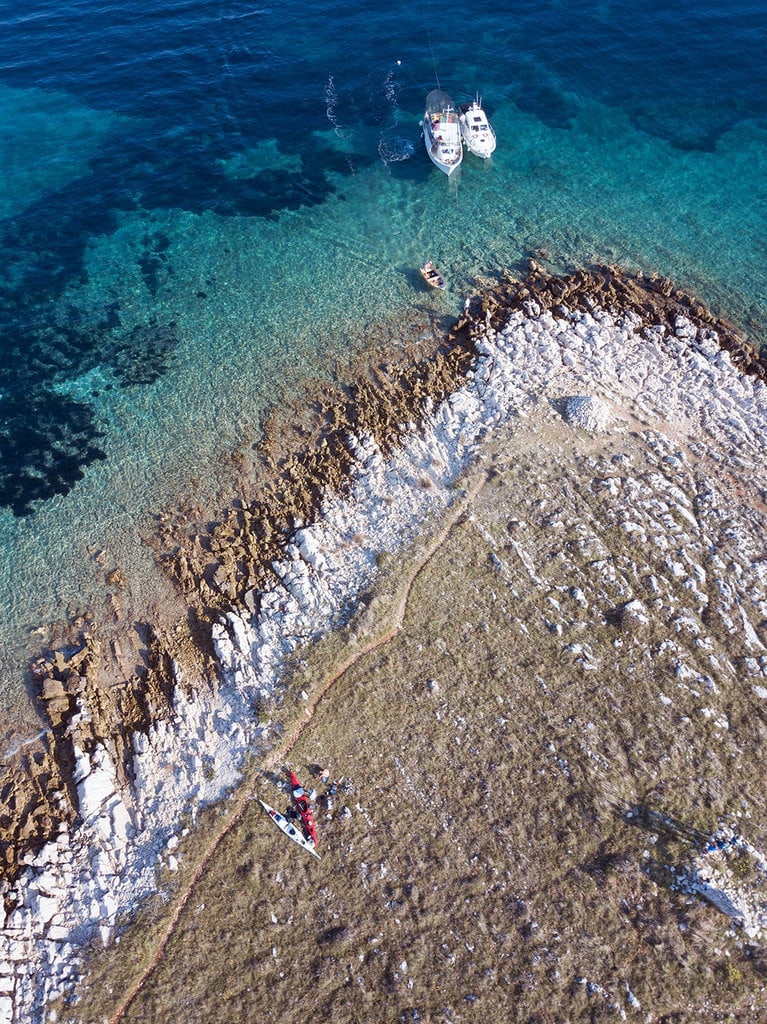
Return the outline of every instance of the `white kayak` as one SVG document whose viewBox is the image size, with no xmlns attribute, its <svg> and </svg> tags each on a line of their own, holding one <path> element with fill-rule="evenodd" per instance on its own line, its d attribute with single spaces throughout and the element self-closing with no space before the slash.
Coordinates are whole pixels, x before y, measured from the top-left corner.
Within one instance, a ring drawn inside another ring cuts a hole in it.
<svg viewBox="0 0 767 1024">
<path fill-rule="evenodd" d="M 314 855 L 317 859 L 321 859 L 314 846 L 311 840 L 306 838 L 302 832 L 289 820 L 283 815 L 262 800 L 258 800 L 281 831 L 295 842 Z"/>
</svg>

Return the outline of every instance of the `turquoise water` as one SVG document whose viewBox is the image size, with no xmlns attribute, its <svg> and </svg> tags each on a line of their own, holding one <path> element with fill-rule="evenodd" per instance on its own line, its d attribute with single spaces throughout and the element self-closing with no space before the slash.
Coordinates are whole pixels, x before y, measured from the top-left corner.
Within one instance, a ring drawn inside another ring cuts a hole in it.
<svg viewBox="0 0 767 1024">
<path fill-rule="evenodd" d="M 257 439 L 263 413 L 310 376 L 328 374 L 357 347 L 377 345 L 383 321 L 425 322 L 458 311 L 476 276 L 519 267 L 531 251 L 545 249 L 554 268 L 596 258 L 668 274 L 765 343 L 767 218 L 767 8 L 763 3 L 599 4 L 520 3 L 508 14 L 487 3 L 450 5 L 437 24 L 404 4 L 348 6 L 326 0 L 305 11 L 288 4 L 158 3 L 149 10 L 131 0 L 108 5 L 37 2 L 0 17 L 0 492 L 0 703 L 9 722 L 32 729 L 36 720 L 24 687 L 24 664 L 39 641 L 33 629 L 102 603 L 106 571 L 118 564 L 133 581 L 137 613 L 162 590 L 141 540 L 158 510 L 185 498 L 211 502 L 231 477 L 224 457 Z M 460 103 L 479 91 L 498 135 L 498 149 L 489 165 L 467 155 L 457 183 L 432 168 L 420 137 L 421 104 L 436 79 Z M 450 285 L 444 295 L 425 291 L 415 268 L 427 257 L 436 261 Z"/>
</svg>

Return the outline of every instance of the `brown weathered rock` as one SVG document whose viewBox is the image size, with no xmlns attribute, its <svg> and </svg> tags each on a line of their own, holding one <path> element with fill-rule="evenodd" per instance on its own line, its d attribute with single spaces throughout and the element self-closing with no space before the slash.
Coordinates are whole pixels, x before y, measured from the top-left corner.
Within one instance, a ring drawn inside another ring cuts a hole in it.
<svg viewBox="0 0 767 1024">
<path fill-rule="evenodd" d="M 120 568 L 119 567 L 114 569 L 107 574 L 106 581 L 109 586 L 123 589 L 127 586 L 127 582 Z"/>
<path fill-rule="evenodd" d="M 52 725 L 55 727 L 60 724 L 61 719 L 70 712 L 71 708 L 70 699 L 65 696 L 49 699 L 46 704 L 46 710 Z"/>
<path fill-rule="evenodd" d="M 66 697 L 64 686 L 60 680 L 52 677 L 45 677 L 42 682 L 42 698 L 46 701 L 50 701 Z"/>
<path fill-rule="evenodd" d="M 73 670 L 66 675 L 63 681 L 64 688 L 67 694 L 74 695 L 81 693 L 84 689 L 86 684 L 86 679 Z"/>
</svg>

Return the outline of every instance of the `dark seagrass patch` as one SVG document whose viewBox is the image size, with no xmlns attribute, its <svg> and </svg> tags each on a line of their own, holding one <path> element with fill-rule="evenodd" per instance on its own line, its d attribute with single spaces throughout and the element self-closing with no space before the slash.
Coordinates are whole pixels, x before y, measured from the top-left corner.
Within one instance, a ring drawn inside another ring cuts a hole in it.
<svg viewBox="0 0 767 1024">
<path fill-rule="evenodd" d="M 98 438 L 102 436 L 96 426 L 93 411 L 90 406 L 42 388 L 31 395 L 6 395 L 0 398 L 0 506 L 10 508 L 16 517 L 32 514 L 35 503 L 66 493 L 83 477 L 85 467 L 95 460 L 105 459 L 105 454 L 98 446 Z"/>
</svg>

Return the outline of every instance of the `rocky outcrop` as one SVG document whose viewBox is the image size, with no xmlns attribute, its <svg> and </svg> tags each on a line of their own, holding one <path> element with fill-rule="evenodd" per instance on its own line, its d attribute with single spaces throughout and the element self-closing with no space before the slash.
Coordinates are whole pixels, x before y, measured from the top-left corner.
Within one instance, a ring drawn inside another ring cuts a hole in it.
<svg viewBox="0 0 767 1024">
<path fill-rule="evenodd" d="M 747 341 L 733 324 L 715 315 L 696 297 L 675 286 L 671 280 L 660 275 L 627 274 L 618 266 L 596 265 L 563 276 L 549 275 L 531 258 L 529 274 L 521 281 L 508 274 L 502 283 L 484 292 L 478 302 L 479 308 L 477 319 L 496 329 L 501 328 L 511 312 L 520 311 L 536 315 L 548 310 L 560 313 L 569 310 L 589 312 L 599 309 L 621 316 L 630 313 L 637 315 L 643 327 L 651 327 L 664 322 L 673 328 L 677 318 L 688 320 L 698 328 L 716 331 L 719 348 L 728 353 L 733 364 L 742 372 L 767 380 L 767 359 Z"/>
<path fill-rule="evenodd" d="M 79 626 L 31 664 L 31 673 L 49 729 L 36 741 L 24 747 L 7 768 L 6 782 L 0 794 L 0 824 L 3 830 L 0 845 L 0 876 L 8 886 L 14 883 L 27 857 L 35 857 L 45 845 L 55 841 L 62 831 L 89 820 L 88 808 L 92 807 L 90 772 L 83 774 L 84 758 L 97 756 L 100 764 L 108 756 L 114 776 L 114 788 L 129 790 L 133 736 L 171 714 L 176 683 L 166 642 L 158 635 L 148 636 L 147 664 L 127 679 L 115 678 L 114 649 L 104 649 L 92 629 Z"/>
<path fill-rule="evenodd" d="M 660 276 L 625 275 L 618 267 L 594 266 L 567 276 L 550 276 L 531 259 L 529 274 L 521 281 L 507 275 L 503 281 L 474 297 L 439 349 L 426 358 L 383 365 L 366 378 L 349 385 L 344 393 L 323 386 L 306 404 L 314 407 L 315 423 L 284 448 L 285 411 L 268 422 L 261 452 L 270 474 L 255 498 L 228 509 L 210 526 L 185 525 L 165 532 L 162 559 L 189 602 L 210 622 L 231 606 L 256 612 L 261 591 L 274 579 L 272 565 L 294 530 L 315 517 L 327 493 L 344 491 L 357 461 L 348 439 L 370 436 L 385 455 L 390 454 L 409 426 L 422 421 L 425 414 L 455 391 L 472 370 L 476 356 L 475 342 L 488 330 L 497 330 L 516 312 L 538 316 L 545 311 L 590 311 L 598 309 L 639 317 L 644 327 L 664 323 L 673 331 L 706 329 L 741 371 L 767 380 L 767 361 L 754 351 L 732 325 L 712 314 L 699 301 Z M 563 414 L 585 430 L 603 430 L 612 413 L 599 396 L 583 395 L 564 399 Z"/>
<path fill-rule="evenodd" d="M 592 432 L 603 432 L 607 430 L 613 418 L 611 410 L 605 402 L 591 395 L 567 396 L 559 402 L 563 418 L 571 425 Z"/>
<path fill-rule="evenodd" d="M 270 482 L 220 514 L 211 527 L 165 521 L 161 558 L 192 608 L 195 633 L 178 625 L 192 652 L 184 663 L 179 638 L 144 629 L 145 663 L 125 673 L 126 659 L 100 641 L 93 628 L 81 627 L 34 663 L 33 673 L 50 727 L 4 792 L 5 945 L 7 962 L 30 964 L 9 972 L 15 1007 L 42 1003 L 70 982 L 77 941 L 98 931 L 107 939 L 119 911 L 156 885 L 156 865 L 180 816 L 236 784 L 241 759 L 267 739 L 268 725 L 257 722 L 258 707 L 272 696 L 289 652 L 342 621 L 354 597 L 375 578 L 377 555 L 396 552 L 428 516 L 452 501 L 451 486 L 486 434 L 524 411 L 548 387 L 575 429 L 611 429 L 610 410 L 624 398 L 667 410 L 696 425 L 701 397 L 712 398 L 708 429 L 713 439 L 733 437 L 743 460 L 762 458 L 750 425 L 759 397 L 732 370 L 733 363 L 753 378 L 764 379 L 764 365 L 734 330 L 660 279 L 628 278 L 615 268 L 597 268 L 554 279 L 534 266 L 525 282 L 505 281 L 474 300 L 441 349 L 428 359 L 387 367 L 343 393 L 324 395 L 318 407 L 318 429 L 289 450 L 281 449 L 276 430 L 268 431 L 263 453 Z M 644 608 L 630 601 L 617 613 L 617 624 L 627 632 L 641 629 Z M 654 376 L 660 350 L 682 368 L 678 384 Z M 42 959 L 60 965 L 40 992 L 35 991 L 34 965 Z M 648 366 L 638 384 L 621 362 L 625 350 L 641 362 L 643 344 Z M 622 520 L 615 529 L 640 529 Z"/>
<path fill-rule="evenodd" d="M 767 882 L 767 860 L 761 852 L 730 828 L 725 826 L 713 836 L 707 847 L 695 856 L 689 870 L 682 880 L 688 891 L 699 893 L 740 926 L 749 939 L 762 945 L 767 939 L 767 900 L 764 895 Z"/>
<path fill-rule="evenodd" d="M 274 563 L 297 527 L 316 518 L 328 493 L 340 493 L 347 487 L 358 462 L 351 438 L 371 437 L 385 455 L 391 453 L 408 427 L 422 420 L 428 409 L 456 390 L 469 370 L 473 357 L 473 343 L 468 321 L 461 321 L 449 335 L 442 347 L 425 359 L 385 364 L 369 379 L 363 379 L 347 386 L 346 393 L 323 390 L 316 402 L 316 421 L 311 436 L 285 452 L 279 440 L 284 413 L 268 424 L 262 449 L 270 474 L 255 500 L 228 509 L 212 526 L 193 530 L 189 535 L 167 534 L 168 548 L 161 558 L 189 601 L 209 620 L 231 606 L 257 611 L 260 591 L 274 580 Z"/>
<path fill-rule="evenodd" d="M 748 374 L 765 380 L 767 364 L 732 327 L 663 277 L 625 275 L 618 267 L 594 266 L 564 277 L 547 275 L 533 260 L 524 281 L 506 277 L 474 298 L 441 345 L 426 356 L 387 363 L 343 391 L 322 386 L 313 400 L 314 428 L 297 431 L 285 447 L 285 424 L 292 413 L 275 413 L 260 449 L 270 477 L 252 500 L 227 509 L 208 527 L 162 519 L 158 555 L 201 620 L 190 643 L 207 679 L 215 678 L 211 656 L 233 676 L 246 682 L 255 695 L 260 685 L 250 657 L 258 639 L 241 624 L 261 611 L 265 593 L 285 584 L 299 604 L 310 602 L 306 573 L 320 578 L 325 570 L 323 548 L 303 526 L 320 516 L 330 494 L 347 493 L 361 462 L 369 473 L 377 459 L 389 457 L 403 438 L 449 396 L 451 411 L 462 414 L 460 383 L 474 378 L 480 386 L 488 365 L 485 340 L 514 316 L 601 309 L 639 318 L 644 327 L 662 324 L 689 347 L 710 357 L 710 345 L 727 352 L 732 363 Z M 82 704 L 89 708 L 93 745 L 104 739 L 121 785 L 126 783 L 134 734 L 146 733 L 155 721 L 170 717 L 176 683 L 173 642 L 146 627 L 146 662 L 127 675 L 121 652 L 103 650 L 86 621 L 35 662 L 31 671 L 50 730 L 8 768 L 9 782 L 0 795 L 0 875 L 12 882 L 21 853 L 37 849 L 76 818 L 70 721 Z M 583 394 L 560 399 L 561 414 L 574 426 L 593 431 L 607 429 L 612 412 L 601 396 Z M 284 569 L 285 550 L 298 550 L 300 571 Z M 119 569 L 109 574 L 112 585 L 122 587 L 125 582 Z M 574 357 L 565 351 L 561 361 L 571 365 Z"/>
</svg>

